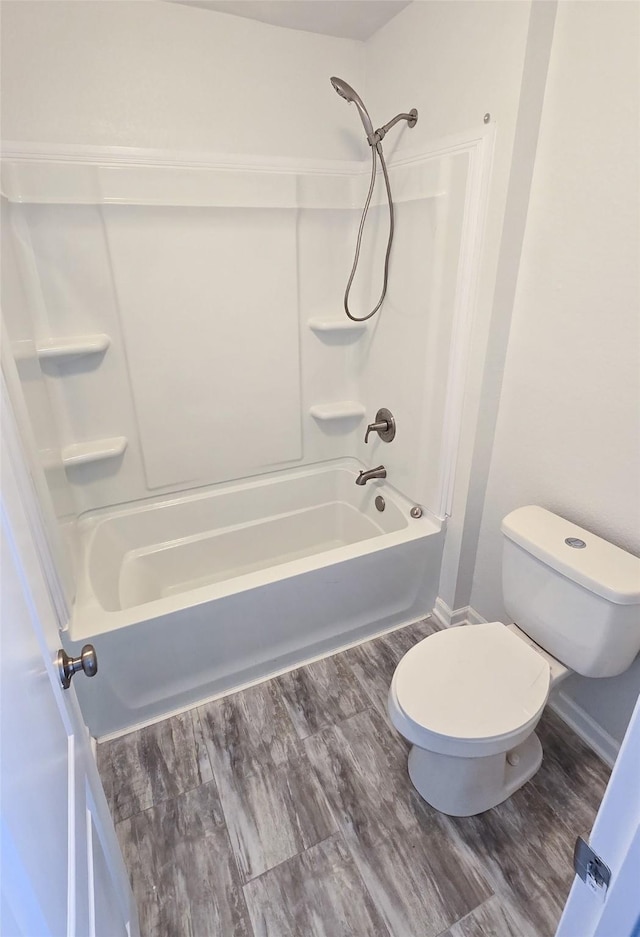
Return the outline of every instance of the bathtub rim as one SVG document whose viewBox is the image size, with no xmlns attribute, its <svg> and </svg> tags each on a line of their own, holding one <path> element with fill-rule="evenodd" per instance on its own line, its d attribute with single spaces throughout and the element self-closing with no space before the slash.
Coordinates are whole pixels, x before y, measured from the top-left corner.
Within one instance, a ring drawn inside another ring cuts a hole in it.
<svg viewBox="0 0 640 937">
<path fill-rule="evenodd" d="M 102 520 L 147 510 L 155 505 L 178 505 L 185 502 L 203 499 L 218 493 L 232 493 L 251 488 L 267 487 L 280 479 L 295 479 L 316 475 L 328 470 L 342 469 L 352 473 L 355 479 L 360 471 L 368 467 L 359 458 L 349 456 L 299 465 L 285 467 L 228 480 L 176 490 L 165 491 L 132 501 L 90 509 L 79 514 L 76 519 L 77 528 L 80 533 Z M 388 477 L 383 480 L 374 480 L 366 485 L 366 490 L 379 492 L 383 488 L 389 491 L 404 505 L 419 506 L 425 514 L 440 530 L 447 519 L 436 514 L 427 507 L 411 499 L 396 487 Z"/>
</svg>

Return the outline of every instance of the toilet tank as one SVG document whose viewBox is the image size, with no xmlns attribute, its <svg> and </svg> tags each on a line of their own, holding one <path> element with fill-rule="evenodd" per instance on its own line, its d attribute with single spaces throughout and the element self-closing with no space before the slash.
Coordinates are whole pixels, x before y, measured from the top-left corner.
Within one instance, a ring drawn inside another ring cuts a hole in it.
<svg viewBox="0 0 640 937">
<path fill-rule="evenodd" d="M 538 506 L 528 506 L 517 509 L 505 517 L 501 526 L 503 537 L 503 594 L 505 607 L 513 621 L 534 641 L 572 670 L 589 677 L 614 676 L 626 670 L 640 650 L 640 559 L 603 539 Z"/>
</svg>

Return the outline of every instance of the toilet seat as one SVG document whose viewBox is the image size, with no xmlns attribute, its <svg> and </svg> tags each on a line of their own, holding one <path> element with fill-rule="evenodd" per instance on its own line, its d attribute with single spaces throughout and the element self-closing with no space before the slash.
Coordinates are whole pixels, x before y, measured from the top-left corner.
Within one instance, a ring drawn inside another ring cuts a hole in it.
<svg viewBox="0 0 640 937">
<path fill-rule="evenodd" d="M 536 725 L 548 697 L 551 672 L 546 660 L 499 621 L 485 624 L 452 628 L 432 634 L 410 649 L 397 666 L 390 691 L 389 711 L 396 728 L 413 744 L 433 752 L 464 757 L 480 757 L 506 751 L 522 742 Z"/>
</svg>

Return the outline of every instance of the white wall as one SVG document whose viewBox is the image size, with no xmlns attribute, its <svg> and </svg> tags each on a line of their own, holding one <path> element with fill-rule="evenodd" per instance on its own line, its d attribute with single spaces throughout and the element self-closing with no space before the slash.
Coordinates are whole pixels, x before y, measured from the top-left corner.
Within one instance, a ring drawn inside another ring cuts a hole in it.
<svg viewBox="0 0 640 937">
<path fill-rule="evenodd" d="M 558 10 L 523 252 L 470 604 L 486 618 L 505 620 L 500 587 L 500 518 L 516 506 L 533 503 L 545 506 L 636 554 L 640 553 L 640 366 L 638 178 L 639 155 L 639 7 L 625 2 L 561 2 Z M 562 691 L 619 742 L 640 689 L 640 659 L 626 675 L 601 681 L 571 678 Z"/>
<path fill-rule="evenodd" d="M 412 148 L 482 126 L 484 114 L 489 112 L 502 131 L 505 141 L 513 133 L 518 106 L 530 7 L 528 2 L 457 0 L 419 0 L 406 7 L 366 42 L 366 102 L 376 128 L 398 113 L 416 106 L 420 116 L 414 129 L 399 134 L 395 130 L 384 140 L 385 151 Z"/>
<path fill-rule="evenodd" d="M 363 54 L 360 42 L 280 28 L 238 17 L 170 3 L 135 0 L 54 0 L 8 0 L 2 3 L 2 130 L 4 139 L 67 144 L 72 143 L 244 154 L 249 153 L 326 158 L 353 158 L 360 141 L 350 111 L 338 107 L 328 77 L 336 73 L 358 87 L 363 85 Z"/>
</svg>

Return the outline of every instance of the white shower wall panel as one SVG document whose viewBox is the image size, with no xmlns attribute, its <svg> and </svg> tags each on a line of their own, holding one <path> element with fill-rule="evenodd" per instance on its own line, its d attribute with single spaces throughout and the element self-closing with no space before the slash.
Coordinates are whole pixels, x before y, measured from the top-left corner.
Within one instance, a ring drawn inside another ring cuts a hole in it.
<svg viewBox="0 0 640 937">
<path fill-rule="evenodd" d="M 15 208 L 2 199 L 0 214 L 2 253 L 2 276 L 0 280 L 0 302 L 3 324 L 2 341 L 5 346 L 2 362 L 5 369 L 11 347 L 15 364 L 14 383 L 7 373 L 10 394 L 20 393 L 29 425 L 22 428 L 25 446 L 30 449 L 29 457 L 37 463 L 44 454 L 43 466 L 55 515 L 62 521 L 76 514 L 74 500 L 64 472 L 60 456 L 61 444 L 60 428 L 56 419 L 48 386 L 35 353 L 36 341 L 36 322 L 31 309 L 30 295 L 25 287 L 25 271 L 21 269 L 24 258 L 15 240 L 13 221 Z M 18 401 L 12 399 L 13 407 L 20 407 Z"/>
<path fill-rule="evenodd" d="M 357 344 L 363 334 L 340 331 L 313 331 L 308 323 L 318 321 L 344 322 L 343 297 L 355 232 L 359 217 L 357 210 L 345 208 L 340 208 L 308 208 L 300 210 L 298 228 L 298 266 L 301 340 L 300 351 L 303 380 L 303 400 L 302 415 L 305 461 L 313 462 L 352 456 L 362 431 L 363 418 L 320 422 L 310 414 L 310 407 L 319 404 L 333 404 L 346 400 L 359 401 L 360 389 L 357 371 L 354 365 Z"/>
<path fill-rule="evenodd" d="M 158 480 L 165 491 L 218 481 L 233 457 L 238 477 L 261 471 L 260 463 L 249 464 L 241 454 L 256 448 L 255 432 L 245 427 L 252 418 L 259 424 L 256 431 L 271 444 L 286 433 L 286 444 L 275 455 L 281 468 L 292 459 L 309 463 L 350 455 L 355 445 L 355 422 L 321 426 L 308 412 L 314 403 L 358 397 L 351 339 L 320 338 L 308 328 L 313 316 L 342 318 L 343 269 L 336 275 L 334 266 L 347 264 L 358 212 L 349 207 L 349 174 L 329 175 L 307 178 L 299 193 L 300 201 L 315 203 L 329 193 L 343 208 L 231 208 L 56 203 L 74 198 L 101 198 L 86 165 L 66 164 L 64 173 L 21 169 L 21 202 L 8 207 L 22 219 L 30 265 L 24 274 L 31 296 L 14 304 L 18 321 L 34 314 L 32 345 L 59 336 L 105 333 L 111 340 L 106 352 L 74 359 L 32 361 L 51 402 L 59 444 L 40 456 L 50 459 L 56 453 L 58 472 L 68 501 L 76 512 L 147 497 Z M 242 410 L 225 385 L 217 395 L 211 388 L 194 401 L 208 409 L 202 417 L 210 423 L 203 433 L 189 435 L 184 406 L 178 417 L 184 445 L 177 450 L 175 433 L 167 434 L 166 411 L 177 386 L 190 393 L 192 384 L 225 379 L 241 381 L 240 390 L 254 395 Z M 146 476 L 144 442 L 149 430 L 135 396 L 142 388 L 172 460 L 189 464 L 181 482 Z M 62 469 L 61 446 L 119 435 L 129 440 L 125 453 L 116 459 Z M 268 199 L 276 192 L 295 202 L 295 173 L 282 173 L 268 178 Z M 192 454 L 199 443 L 213 464 L 204 480 L 194 479 Z M 270 390 L 287 376 L 286 393 L 279 405 Z M 168 278 L 174 302 L 169 310 L 169 290 L 157 290 L 156 276 Z M 185 189 L 162 192 L 164 201 L 184 198 Z M 250 180 L 249 195 L 263 173 L 240 173 Z M 255 388 L 257 363 L 269 385 Z M 234 195 L 235 201 L 251 200 L 241 183 Z M 226 307 L 219 302 L 222 278 L 227 277 Z M 152 371 L 145 379 L 138 369 L 140 355 Z M 221 267 L 221 249 L 239 248 Z M 184 341 L 184 358 L 177 367 L 176 342 Z M 124 216 L 129 218 L 128 240 L 121 236 Z M 200 268 L 194 278 L 187 274 L 200 257 Z M 147 196 L 146 170 L 137 170 Z M 121 188 L 112 188 L 113 199 L 124 197 Z M 235 225 L 238 244 L 228 242 Z M 169 359 L 160 365 L 162 349 Z M 49 201 L 30 205 L 31 198 Z"/>
<path fill-rule="evenodd" d="M 129 391 L 127 377 L 123 373 L 124 353 L 100 209 L 94 206 L 61 205 L 16 206 L 16 210 L 24 213 L 33 252 L 38 289 L 42 298 L 42 309 L 36 310 L 37 320 L 36 327 L 38 343 L 43 344 L 54 338 L 66 338 L 79 335 L 107 334 L 111 341 L 106 353 L 62 360 L 54 358 L 41 360 L 41 367 L 53 397 L 64 446 L 102 436 L 130 435 L 133 425 L 124 426 L 122 416 L 129 408 Z"/>
<path fill-rule="evenodd" d="M 393 270 L 384 307 L 384 314 L 368 332 L 358 348 L 357 368 L 367 409 L 375 414 L 380 407 L 390 409 L 396 421 L 396 435 L 392 444 L 388 444 L 373 434 L 366 446 L 361 439 L 359 457 L 375 465 L 383 462 L 391 479 L 417 503 L 428 504 L 426 483 L 428 464 L 422 457 L 424 421 L 431 402 L 427 392 L 430 374 L 428 336 L 434 327 L 433 278 L 435 270 L 437 200 L 402 203 L 396 206 L 396 233 L 393 252 Z M 363 275 L 380 290 L 380 262 L 365 265 Z M 439 432 L 429 443 L 433 454 L 439 445 Z M 375 253 L 382 252 L 384 236 L 380 233 Z M 368 304 L 376 303 L 371 289 Z M 381 217 L 378 227 L 382 233 L 383 227 Z M 367 308 L 364 299 L 359 306 Z"/>
<path fill-rule="evenodd" d="M 109 335 L 110 345 L 104 353 L 63 360 L 52 359 L 35 362 L 48 393 L 61 446 L 124 435 L 128 441 L 126 450 L 120 458 L 65 468 L 66 488 L 76 513 L 101 505 L 117 503 L 145 496 L 147 490 L 138 437 L 138 424 L 132 400 L 130 377 L 101 206 L 97 204 L 13 204 L 10 209 L 18 216 L 18 228 L 29 241 L 21 248 L 31 261 L 31 268 L 20 272 L 29 289 L 28 306 L 20 311 L 20 316 L 34 319 L 34 340 L 41 342 L 53 337 L 64 337 L 96 333 Z M 57 192 L 49 177 L 47 187 L 55 196 Z"/>
<path fill-rule="evenodd" d="M 390 479 L 414 501 L 440 514 L 445 400 L 459 290 L 458 271 L 467 183 L 467 156 L 417 154 L 389 164 L 396 209 L 396 229 L 387 299 L 379 315 L 356 330 L 345 330 L 344 287 L 350 270 L 368 175 L 367 164 L 250 161 L 194 163 L 160 154 L 104 154 L 79 149 L 64 160 L 61 154 L 4 161 L 5 186 L 26 231 L 32 293 L 37 295 L 37 328 L 41 341 L 91 333 L 109 335 L 107 350 L 71 360 L 41 362 L 63 446 L 120 436 L 128 441 L 123 455 L 65 469 L 77 512 L 294 466 L 357 455 L 365 464 L 385 463 Z M 368 311 L 379 295 L 388 228 L 388 211 L 379 174 L 351 304 L 356 315 Z M 382 405 L 393 410 L 399 430 L 392 446 L 373 438 L 364 447 L 364 428 Z M 314 415 L 321 408 L 346 406 L 354 415 L 323 420 Z"/>
<path fill-rule="evenodd" d="M 105 222 L 126 348 L 148 489 L 180 485 L 189 486 L 247 476 L 302 457 L 300 418 L 300 378 L 296 259 L 296 215 L 294 209 L 148 208 L 109 206 L 105 209 Z"/>
<path fill-rule="evenodd" d="M 383 462 L 391 479 L 411 498 L 438 514 L 446 453 L 443 448 L 446 394 L 451 362 L 453 330 L 459 293 L 458 277 L 468 174 L 468 154 L 428 160 L 411 175 L 404 166 L 392 167 L 390 176 L 395 198 L 395 230 L 388 290 L 383 309 L 356 348 L 355 369 L 366 411 L 374 415 L 381 406 L 390 409 L 396 419 L 396 435 L 391 445 L 382 441 L 372 434 L 367 445 L 359 438 L 358 458 L 375 465 Z M 374 307 L 380 292 L 388 226 L 386 207 L 381 205 L 372 212 L 374 237 L 363 245 L 362 269 L 355 284 L 351 306 L 356 315 Z"/>
<path fill-rule="evenodd" d="M 350 173 L 305 176 L 296 196 L 296 173 L 224 172 L 229 200 L 268 203 L 254 208 L 187 207 L 179 204 L 194 187 L 173 174 L 174 186 L 161 192 L 149 179 L 158 169 L 126 169 L 123 187 L 112 172 L 107 185 L 91 163 L 21 164 L 10 210 L 20 217 L 26 237 L 28 299 L 15 304 L 18 319 L 33 316 L 33 342 L 92 333 L 109 335 L 110 343 L 105 352 L 62 361 L 51 359 L 32 362 L 51 399 L 59 443 L 46 457 L 57 453 L 58 472 L 76 512 L 148 497 L 157 481 L 164 491 L 220 481 L 233 460 L 233 474 L 242 477 L 263 470 L 259 455 L 250 464 L 246 453 L 256 453 L 258 436 L 271 447 L 271 467 L 283 467 L 293 460 L 309 463 L 352 454 L 357 421 L 322 426 L 308 413 L 312 404 L 358 397 L 350 344 L 319 337 L 308 328 L 314 315 L 341 319 L 343 275 L 333 271 L 339 261 L 346 265 L 358 214 L 350 205 Z M 111 460 L 61 468 L 60 447 L 122 434 L 129 441 L 124 454 Z M 155 478 L 148 477 L 145 464 L 153 438 L 135 393 L 141 389 L 175 469 L 181 459 L 187 470 L 170 476 L 161 465 Z M 188 426 L 189 406 L 176 415 L 184 446 L 177 446 L 179 434 L 167 432 L 167 412 L 177 387 L 190 393 L 200 380 L 206 389 L 191 400 L 208 424 L 201 433 Z M 216 201 L 222 196 L 219 185 L 210 186 L 200 170 L 187 169 L 182 174 L 199 179 L 201 201 Z M 194 471 L 193 448 L 200 444 L 212 470 L 203 478 Z M 129 197 L 142 202 L 152 191 L 168 205 L 99 204 Z M 295 207 L 296 200 L 316 206 L 326 195 L 342 208 Z M 229 393 L 229 384 L 236 379 L 244 398 Z M 138 365 L 141 356 L 151 372 L 145 377 Z M 255 386 L 258 369 L 269 386 Z M 138 193 L 130 188 L 134 174 L 141 181 Z M 271 392 L 280 385 L 284 392 L 279 402 Z M 72 200 L 95 200 L 97 204 L 68 204 Z M 128 217 L 130 230 L 122 236 L 123 218 Z M 274 209 L 274 197 L 291 205 Z M 185 343 L 179 367 L 175 352 Z M 218 393 L 205 383 L 218 381 Z"/>
</svg>

